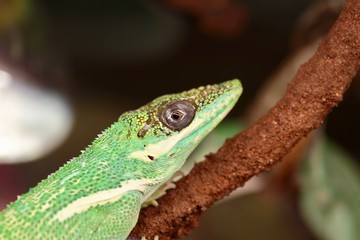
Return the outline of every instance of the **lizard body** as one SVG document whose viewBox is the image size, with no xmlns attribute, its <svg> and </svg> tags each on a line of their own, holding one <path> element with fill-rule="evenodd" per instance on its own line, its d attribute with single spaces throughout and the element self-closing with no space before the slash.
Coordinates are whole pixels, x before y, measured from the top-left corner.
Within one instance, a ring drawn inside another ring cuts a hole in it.
<svg viewBox="0 0 360 240">
<path fill-rule="evenodd" d="M 176 94 L 165 95 L 156 99 L 139 109 L 122 114 L 116 122 L 103 132 L 77 157 L 72 159 L 57 171 L 9 205 L 0 214 L 0 239 L 125 239 L 136 223 L 141 206 L 162 184 L 169 180 L 174 173 L 179 170 L 196 146 L 225 116 L 232 108 L 241 94 L 242 88 L 239 80 L 233 80 L 224 83 L 202 87 Z"/>
</svg>

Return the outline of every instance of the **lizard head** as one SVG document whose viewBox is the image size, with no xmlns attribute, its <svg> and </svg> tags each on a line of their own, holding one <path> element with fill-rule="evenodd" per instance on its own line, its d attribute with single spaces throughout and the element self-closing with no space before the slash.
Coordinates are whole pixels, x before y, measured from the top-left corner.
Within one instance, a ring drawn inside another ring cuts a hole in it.
<svg viewBox="0 0 360 240">
<path fill-rule="evenodd" d="M 132 120 L 131 129 L 135 129 L 136 135 L 138 139 L 137 144 L 132 146 L 137 150 L 132 149 L 130 154 L 128 155 L 129 159 L 136 159 L 150 163 L 151 171 L 156 171 L 157 175 L 165 178 L 177 171 L 184 163 L 189 155 L 208 133 L 215 128 L 218 124 L 234 106 L 242 92 L 242 87 L 239 80 L 232 80 L 220 84 L 210 85 L 175 94 L 171 94 L 159 97 L 137 110 L 129 112 Z"/>
</svg>

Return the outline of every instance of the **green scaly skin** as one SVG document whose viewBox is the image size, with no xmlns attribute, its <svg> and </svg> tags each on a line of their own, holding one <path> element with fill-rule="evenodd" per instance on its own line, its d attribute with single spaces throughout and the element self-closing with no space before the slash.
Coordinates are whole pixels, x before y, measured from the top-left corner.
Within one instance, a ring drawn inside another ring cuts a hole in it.
<svg viewBox="0 0 360 240">
<path fill-rule="evenodd" d="M 237 79 L 219 84 L 202 87 L 176 94 L 162 96 L 135 111 L 130 111 L 122 114 L 116 122 L 102 133 L 78 157 L 74 158 L 27 193 L 21 196 L 0 213 L 0 239 L 125 239 L 136 223 L 141 206 L 157 188 L 170 179 L 173 174 L 180 169 L 189 155 L 203 138 L 220 122 L 236 103 L 242 91 L 241 83 Z M 193 104 L 195 115 L 189 125 L 181 129 L 174 130 L 164 124 L 160 116 L 166 107 L 177 100 L 184 100 Z"/>
</svg>

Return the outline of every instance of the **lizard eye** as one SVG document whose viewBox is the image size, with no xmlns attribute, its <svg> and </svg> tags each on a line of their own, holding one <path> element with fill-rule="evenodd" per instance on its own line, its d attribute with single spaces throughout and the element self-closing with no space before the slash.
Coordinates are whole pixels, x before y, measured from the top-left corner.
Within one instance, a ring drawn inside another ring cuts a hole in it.
<svg viewBox="0 0 360 240">
<path fill-rule="evenodd" d="M 160 119 L 166 126 L 173 130 L 179 131 L 184 128 L 188 126 L 192 121 L 195 115 L 195 111 L 196 109 L 193 103 L 184 100 L 180 100 L 174 102 L 169 105 L 162 111 Z"/>
</svg>

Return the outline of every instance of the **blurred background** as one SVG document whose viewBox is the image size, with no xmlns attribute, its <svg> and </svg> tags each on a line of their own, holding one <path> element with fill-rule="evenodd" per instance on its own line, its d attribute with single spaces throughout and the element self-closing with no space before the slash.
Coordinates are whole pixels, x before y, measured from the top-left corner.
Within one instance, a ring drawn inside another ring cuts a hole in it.
<svg viewBox="0 0 360 240">
<path fill-rule="evenodd" d="M 330 28 L 341 10 L 343 0 L 280 0 L 276 1 L 254 0 L 173 0 L 43 1 L 7 0 L 0 3 L 0 209 L 56 170 L 71 158 L 76 156 L 105 128 L 115 121 L 122 112 L 140 107 L 157 96 L 236 78 L 243 80 L 244 92 L 238 104 L 224 123 L 209 136 L 192 156 L 191 160 L 200 161 L 205 153 L 214 152 L 229 137 L 259 119 L 282 95 L 300 65 L 312 56 L 321 38 Z M 360 234 L 360 182 L 359 165 L 360 150 L 357 139 L 360 134 L 359 122 L 360 90 L 359 80 L 355 80 L 340 106 L 333 111 L 322 128 L 303 140 L 286 159 L 271 172 L 252 179 L 246 186 L 219 203 L 205 213 L 198 227 L 187 239 L 357 239 Z"/>
</svg>

